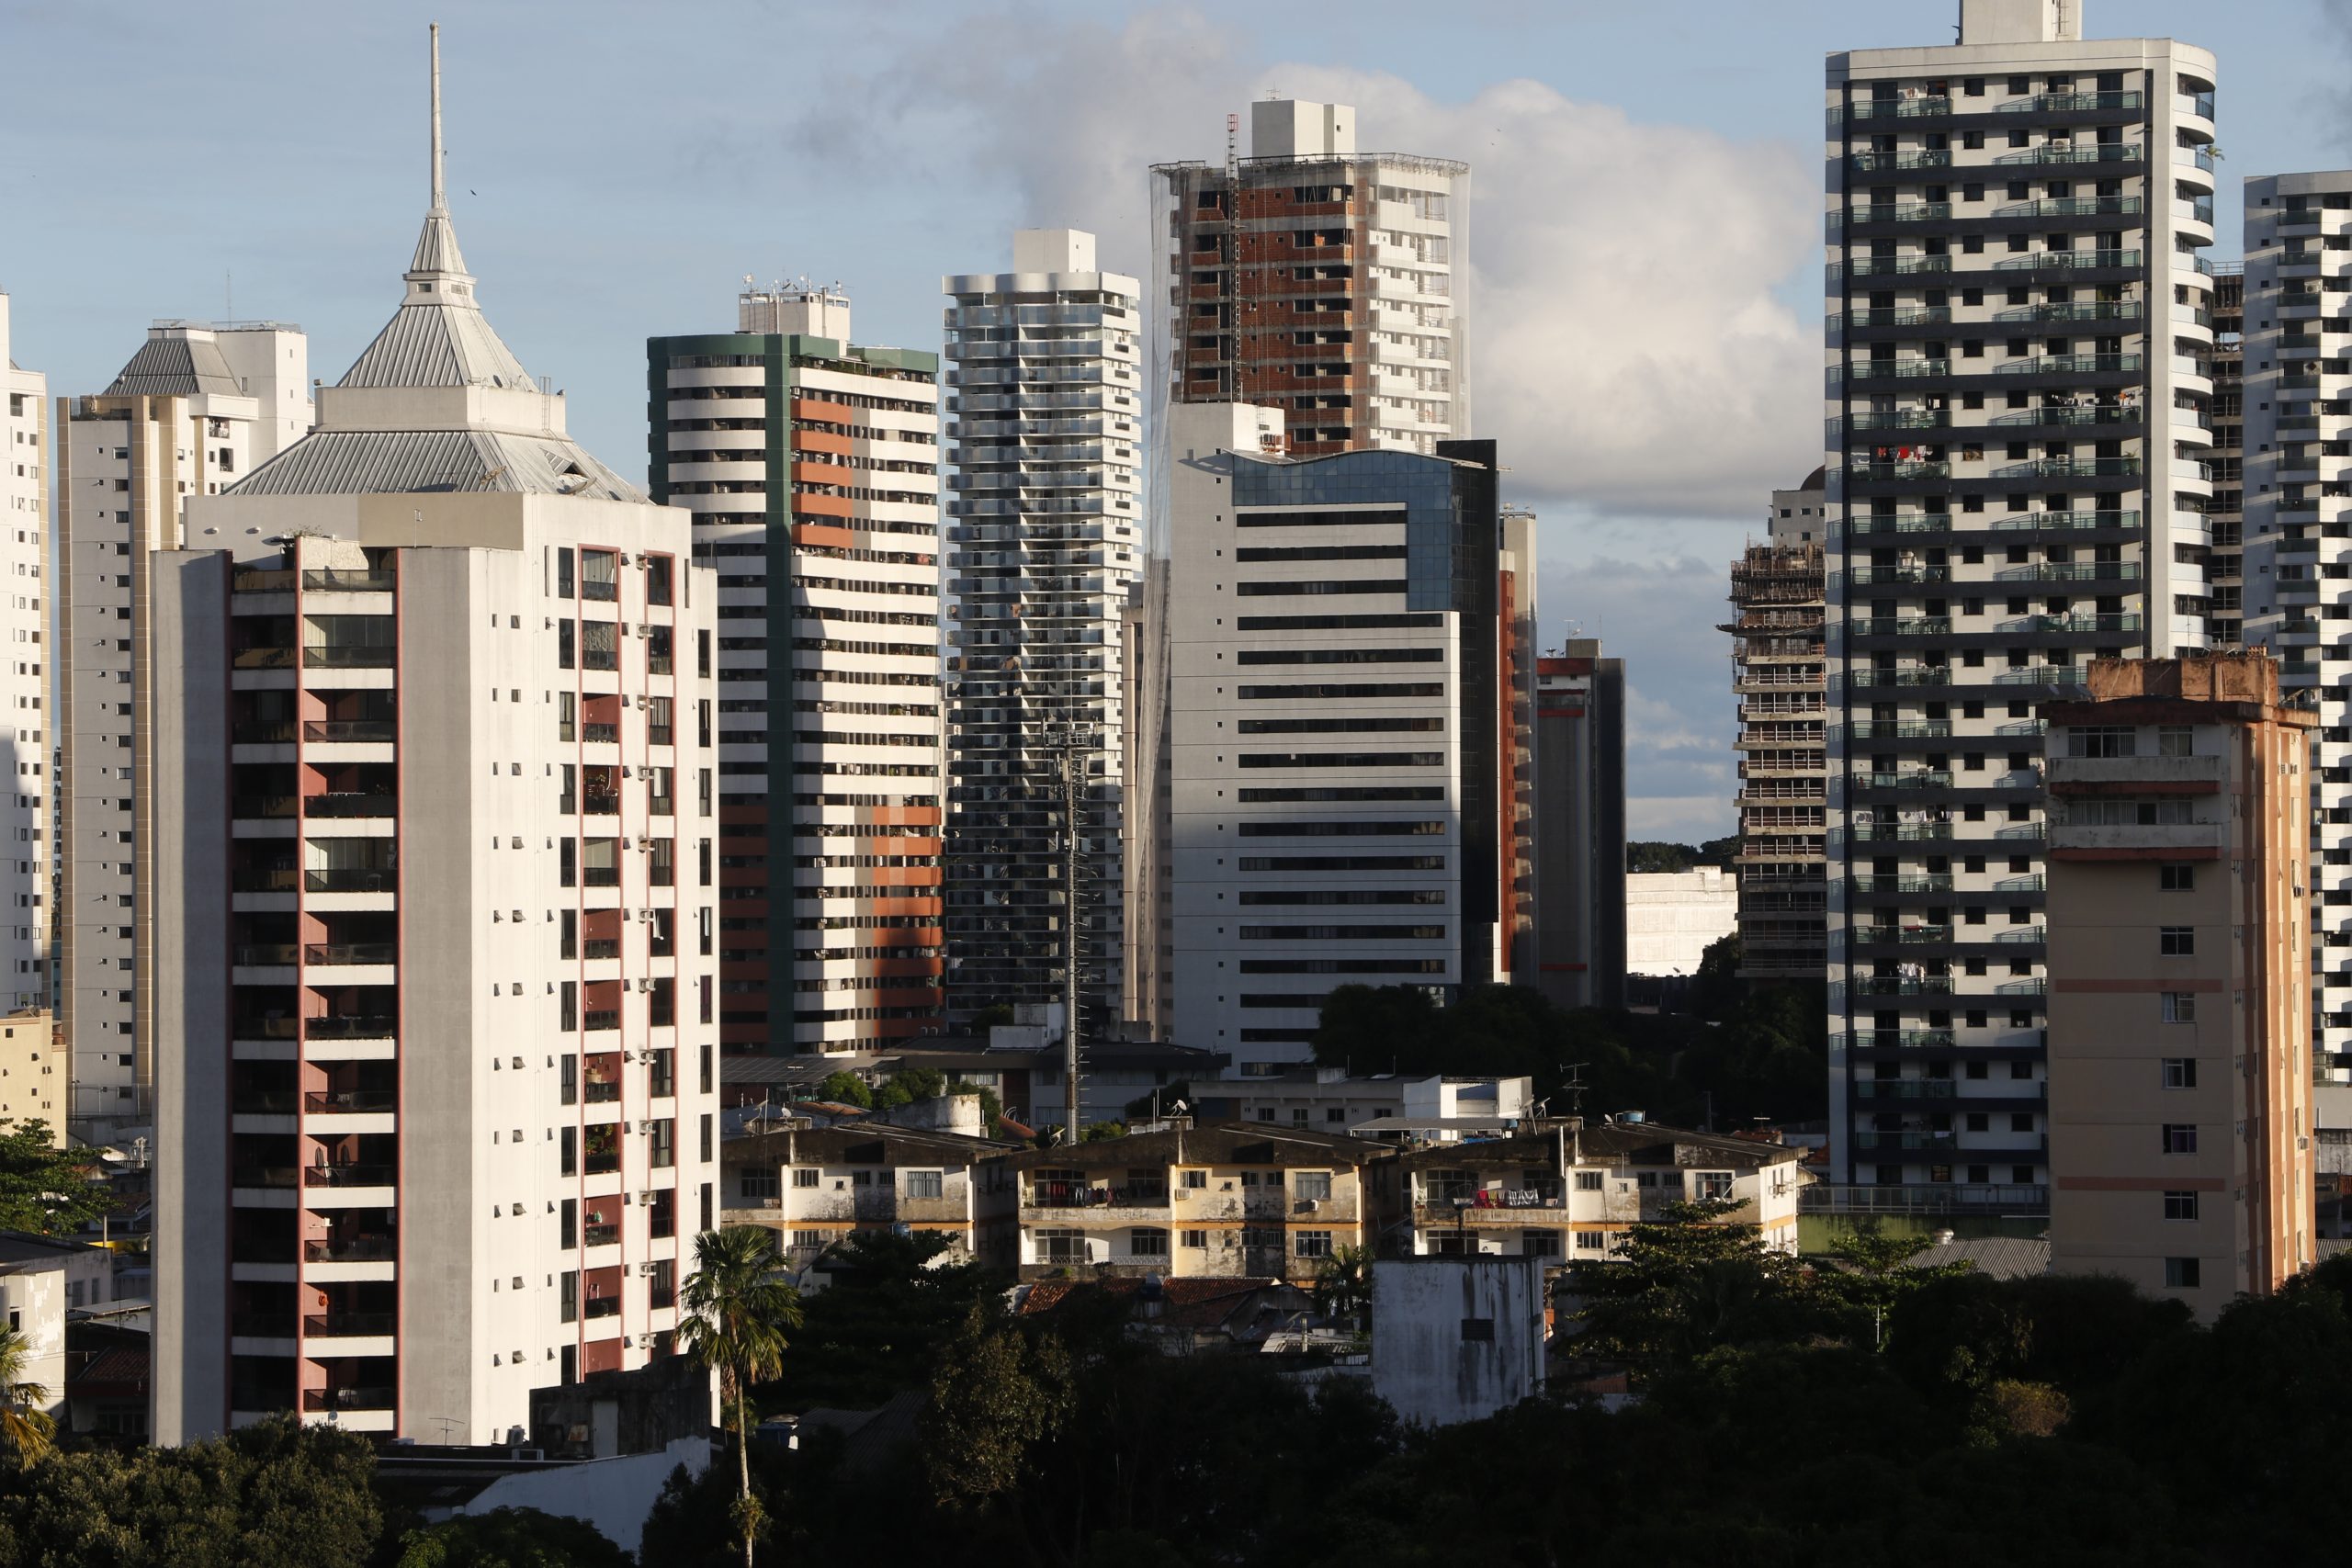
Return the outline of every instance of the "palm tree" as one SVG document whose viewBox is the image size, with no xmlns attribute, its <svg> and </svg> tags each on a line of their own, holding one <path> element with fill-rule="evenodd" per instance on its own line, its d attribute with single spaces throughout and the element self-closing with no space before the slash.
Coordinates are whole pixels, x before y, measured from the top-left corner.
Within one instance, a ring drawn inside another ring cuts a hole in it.
<svg viewBox="0 0 2352 1568">
<path fill-rule="evenodd" d="M 45 1411 L 50 1396 L 47 1387 L 24 1377 L 32 1353 L 28 1337 L 17 1328 L 0 1326 L 0 1436 L 15 1450 L 21 1463 L 28 1467 L 46 1455 L 51 1448 L 54 1422 Z"/>
<path fill-rule="evenodd" d="M 750 1489 L 748 1453 L 748 1391 L 750 1384 L 775 1377 L 780 1371 L 786 1330 L 798 1328 L 802 1320 L 798 1292 L 778 1272 L 774 1233 L 763 1227 L 741 1225 L 704 1233 L 696 1238 L 695 1271 L 683 1286 L 680 1338 L 686 1352 L 720 1373 L 722 1398 L 733 1404 L 740 1486 L 737 1511 L 746 1568 L 751 1568 L 761 1514 Z"/>
<path fill-rule="evenodd" d="M 1313 1289 L 1318 1305 L 1330 1316 L 1347 1319 L 1352 1326 L 1360 1326 L 1360 1314 L 1370 1303 L 1373 1288 L 1372 1256 L 1368 1248 L 1342 1245 L 1327 1257 L 1317 1269 Z"/>
</svg>

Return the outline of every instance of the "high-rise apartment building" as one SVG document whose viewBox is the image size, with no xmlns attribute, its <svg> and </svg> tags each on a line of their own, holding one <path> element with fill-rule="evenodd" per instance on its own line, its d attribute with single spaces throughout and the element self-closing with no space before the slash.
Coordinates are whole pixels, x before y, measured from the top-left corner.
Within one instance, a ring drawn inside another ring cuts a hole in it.
<svg viewBox="0 0 2352 1568">
<path fill-rule="evenodd" d="M 1533 706 L 1537 785 L 1534 935 L 1537 959 L 1532 981 L 1557 1007 L 1614 1007 L 1623 1005 L 1626 956 L 1624 674 L 1623 660 L 1602 657 L 1600 640 L 1570 638 L 1557 654 L 1537 659 Z"/>
<path fill-rule="evenodd" d="M 2217 651 L 2244 646 L 2244 343 L 2245 264 L 2237 261 L 2212 263 L 2213 393 L 2211 400 L 2212 495 L 2207 516 L 2211 540 L 2206 558 L 2209 646 Z"/>
<path fill-rule="evenodd" d="M 1739 850 L 1736 864 L 1742 977 L 1762 981 L 1820 979 L 1826 968 L 1827 764 L 1826 759 L 1826 683 L 1824 471 L 1816 469 L 1803 486 L 1773 492 L 1766 544 L 1750 544 L 1732 567 L 1732 660 L 1737 718 Z"/>
<path fill-rule="evenodd" d="M 943 1003 L 938 367 L 935 354 L 852 344 L 849 300 L 831 289 L 780 288 L 743 293 L 736 333 L 649 340 L 651 495 L 693 513 L 695 556 L 719 571 L 718 754 L 721 1039 L 729 1051 L 870 1050 L 936 1027 Z"/>
<path fill-rule="evenodd" d="M 2046 1169 L 2038 1130 L 1985 1143 L 1933 1124 L 1918 1134 L 1886 1099 L 1955 1072 L 2038 1072 L 2044 1020 L 2040 702 L 2077 686 L 2091 657 L 2168 654 L 2211 641 L 2204 558 L 2210 548 L 2211 371 L 2213 56 L 2171 39 L 2086 39 L 2078 5 L 2050 0 L 1962 0 L 1957 45 L 1834 53 L 1827 63 L 1828 807 L 1832 1185 L 1861 1183 L 1948 1200 L 1973 1163 L 1990 1163 L 2002 1183 L 2037 1189 Z"/>
<path fill-rule="evenodd" d="M 2095 660 L 2088 672 L 2088 699 L 2048 704 L 2050 751 L 2048 1121 L 2052 1271 L 2120 1275 L 2149 1293 L 2177 1296 L 2209 1319 L 2241 1293 L 2266 1294 L 2314 1259 L 2311 1034 L 2308 747 L 2317 719 L 2308 708 L 2281 706 L 2275 663 L 2258 652 L 2165 661 Z M 1946 1140 L 1986 1130 L 2014 1145 L 2032 1143 L 2037 1083 L 1996 1080 L 1951 1083 L 1941 1103 L 1962 1121 Z M 1939 1103 L 1931 1098 L 1904 1104 L 1914 1114 Z"/>
<path fill-rule="evenodd" d="M 157 1131 L 155 1438 L 174 1444 L 275 1411 L 434 1442 L 526 1441 L 532 1389 L 670 1354 L 695 1233 L 716 1223 L 717 1043 L 713 574 L 690 563 L 690 519 L 650 502 L 568 437 L 563 398 L 535 382 L 481 315 L 441 196 L 436 57 L 433 198 L 397 313 L 337 384 L 318 393 L 317 429 L 222 493 L 188 497 L 186 546 L 151 555 L 153 840 L 141 842 L 140 906 L 154 910 Z"/>
<path fill-rule="evenodd" d="M 1497 588 L 1498 791 L 1498 980 L 1517 983 L 1531 980 L 1536 971 L 1536 865 L 1540 828 L 1536 763 L 1535 699 L 1539 652 L 1537 517 L 1528 507 L 1507 504 L 1500 508 Z"/>
<path fill-rule="evenodd" d="M 2352 328 L 2339 297 L 2352 283 L 2341 247 L 2352 246 L 2352 170 L 2258 175 L 2245 180 L 2243 296 L 2243 524 L 2244 640 L 2278 658 L 2280 685 L 2312 704 L 2319 716 L 2310 779 L 2314 820 L 2309 885 L 2312 905 L 2315 1066 L 2328 1082 L 2352 1082 L 2352 626 L 2341 624 L 2352 616 L 2352 408 L 2339 378 L 2352 371 Z"/>
<path fill-rule="evenodd" d="M 1273 99 L 1251 105 L 1250 155 L 1230 146 L 1225 164 L 1191 162 L 1156 165 L 1155 243 L 1165 243 L 1166 396 L 1176 401 L 1240 402 L 1282 410 L 1288 454 L 1303 457 L 1370 446 L 1427 453 L 1470 430 L 1459 285 L 1468 270 L 1462 246 L 1468 168 L 1450 160 L 1396 153 L 1358 153 L 1356 113 L 1350 106 Z"/>
<path fill-rule="evenodd" d="M 156 908 L 141 893 L 157 832 L 149 739 L 155 675 L 151 600 L 154 553 L 186 547 L 232 547 L 247 541 L 187 535 L 184 513 L 190 501 L 221 493 L 303 436 L 313 418 L 306 339 L 300 326 L 274 321 L 206 322 L 158 321 L 102 394 L 57 400 L 58 590 L 55 637 L 62 775 L 56 795 L 61 1016 L 74 1052 L 73 1124 L 85 1137 L 115 1136 L 150 1122 L 154 1081 Z"/>
<path fill-rule="evenodd" d="M 962 1022 L 987 1006 L 1061 1000 L 1066 922 L 1075 922 L 1080 1004 L 1100 1024 L 1121 1017 L 1126 673 L 1123 620 L 1146 553 L 1141 496 L 1144 332 L 1137 279 L 1098 268 L 1092 234 L 1047 229 L 1015 233 L 1012 272 L 944 277 L 950 485 L 944 636 L 947 773 L 945 898 L 949 1017 Z M 1067 760 L 1079 795 L 1078 886 L 1064 884 L 1066 818 L 1061 772 Z"/>
<path fill-rule="evenodd" d="M 45 579 L 49 538 L 51 463 L 45 376 L 20 368 L 13 361 L 9 296 L 0 291 L 0 570 L 9 583 L 0 612 L 10 649 L 0 667 L 0 739 L 14 783 L 0 797 L 0 990 L 11 1010 L 49 1007 L 51 990 L 51 814 L 54 738 L 46 704 L 48 666 L 54 654 L 45 632 L 50 590 Z"/>
<path fill-rule="evenodd" d="M 1324 996 L 1342 984 L 1408 985 L 1448 995 L 1499 977 L 1508 928 L 1499 904 L 1502 764 L 1498 475 L 1491 443 L 1445 442 L 1437 455 L 1356 450 L 1302 461 L 1274 456 L 1281 410 L 1205 403 L 1176 406 L 1170 414 L 1170 825 L 1177 1042 L 1230 1054 L 1244 1077 L 1308 1060 Z"/>
</svg>

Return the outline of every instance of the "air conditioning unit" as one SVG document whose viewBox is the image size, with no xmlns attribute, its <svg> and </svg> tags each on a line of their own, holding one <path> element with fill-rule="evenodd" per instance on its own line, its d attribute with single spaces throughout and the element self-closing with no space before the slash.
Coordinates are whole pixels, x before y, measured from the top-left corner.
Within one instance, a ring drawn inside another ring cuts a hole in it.
<svg viewBox="0 0 2352 1568">
<path fill-rule="evenodd" d="M 656 1190 L 643 1190 L 639 1194 L 639 1200 L 640 1203 L 650 1205 L 654 1202 L 656 1196 Z M 652 1265 L 648 1264 L 648 1269 L 650 1272 Z"/>
</svg>

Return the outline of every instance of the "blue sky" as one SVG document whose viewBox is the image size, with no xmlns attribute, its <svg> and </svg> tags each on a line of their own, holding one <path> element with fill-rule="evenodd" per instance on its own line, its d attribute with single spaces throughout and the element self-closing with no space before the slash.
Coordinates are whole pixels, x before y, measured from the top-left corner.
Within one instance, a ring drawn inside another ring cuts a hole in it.
<svg viewBox="0 0 2352 1568">
<path fill-rule="evenodd" d="M 1230 4 L 543 4 L 501 2 L 443 12 L 449 178 L 458 230 L 491 317 L 527 366 L 568 390 L 574 431 L 607 463 L 642 472 L 645 337 L 729 326 L 741 276 L 837 278 L 851 290 L 861 341 L 930 347 L 939 340 L 939 275 L 1007 265 L 1011 228 L 1067 224 L 1097 230 L 1105 265 L 1148 276 L 1146 163 L 1221 155 L 1224 115 L 1269 92 L 1355 102 L 1365 146 L 1463 158 L 1473 165 L 1471 365 L 1480 433 L 1501 439 L 1515 494 L 1542 514 L 1545 635 L 1599 634 L 1630 663 L 1634 829 L 1694 838 L 1729 829 L 1731 707 L 1720 618 L 1724 567 L 1776 486 L 1818 462 L 1820 57 L 1831 50 L 1948 41 L 1951 0 L 1775 0 L 1770 4 L 1351 4 L 1346 8 Z M 17 357 L 63 393 L 100 390 L 157 316 L 243 315 L 298 320 L 311 332 L 313 374 L 333 380 L 390 313 L 425 199 L 424 6 L 223 2 L 208 7 L 0 0 L 0 285 L 13 295 Z M 2352 8 L 2303 0 L 2086 0 L 2093 34 L 2178 36 L 2220 54 L 2222 144 L 2229 175 L 2352 164 Z"/>
</svg>

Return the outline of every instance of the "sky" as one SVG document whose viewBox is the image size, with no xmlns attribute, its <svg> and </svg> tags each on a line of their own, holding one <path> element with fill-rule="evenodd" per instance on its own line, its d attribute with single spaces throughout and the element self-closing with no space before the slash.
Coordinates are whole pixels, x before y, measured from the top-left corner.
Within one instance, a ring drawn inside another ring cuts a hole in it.
<svg viewBox="0 0 2352 1568">
<path fill-rule="evenodd" d="M 935 348 L 942 275 L 1006 268 L 1015 227 L 1091 229 L 1104 266 L 1149 278 L 1148 164 L 1222 157 L 1225 116 L 1268 94 L 1355 104 L 1361 146 L 1469 162 L 1469 355 L 1477 434 L 1499 441 L 1509 499 L 1539 512 L 1543 641 L 1593 635 L 1627 663 L 1630 830 L 1697 840 L 1734 826 L 1725 570 L 1768 502 L 1820 463 L 1822 56 L 1836 50 L 1950 42 L 1954 0 L 1709 0 L 1285 4 L 923 3 L 479 2 L 465 7 L 220 0 L 210 6 L 0 0 L 0 287 L 12 296 L 15 358 L 64 394 L 101 391 L 156 318 L 276 318 L 308 329 L 313 374 L 333 382 L 391 313 L 427 198 L 425 21 L 441 20 L 450 206 L 485 311 L 525 365 L 566 391 L 574 435 L 624 474 L 645 469 L 645 338 L 728 329 L 743 277 L 840 282 L 851 296 L 858 342 Z M 2235 231 L 2235 175 L 2352 164 L 2352 0 L 2086 0 L 2089 34 L 2179 37 L 2219 54 L 2222 244 Z"/>
</svg>

